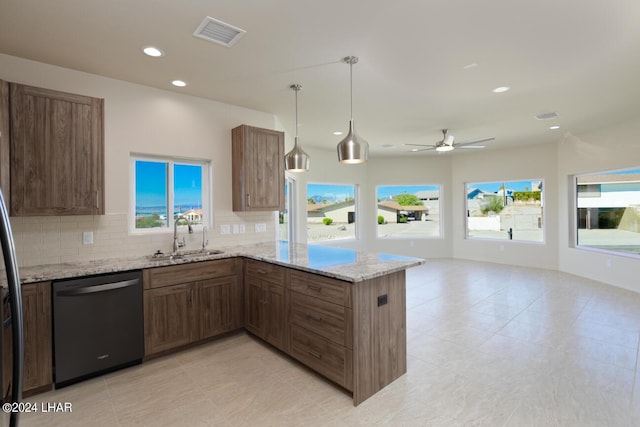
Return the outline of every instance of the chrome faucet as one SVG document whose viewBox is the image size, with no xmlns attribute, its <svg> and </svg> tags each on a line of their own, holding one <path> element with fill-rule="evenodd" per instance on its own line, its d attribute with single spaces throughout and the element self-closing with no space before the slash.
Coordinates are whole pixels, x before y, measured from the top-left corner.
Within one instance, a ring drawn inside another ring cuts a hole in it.
<svg viewBox="0 0 640 427">
<path fill-rule="evenodd" d="M 182 242 L 178 241 L 177 232 L 177 228 L 178 222 L 182 220 L 186 221 L 188 226 L 188 230 L 189 234 L 193 234 L 193 230 L 190 221 L 184 215 L 179 215 L 174 222 L 174 227 L 173 250 L 173 255 L 177 254 L 179 248 L 184 247 L 186 244 L 183 236 Z"/>
</svg>

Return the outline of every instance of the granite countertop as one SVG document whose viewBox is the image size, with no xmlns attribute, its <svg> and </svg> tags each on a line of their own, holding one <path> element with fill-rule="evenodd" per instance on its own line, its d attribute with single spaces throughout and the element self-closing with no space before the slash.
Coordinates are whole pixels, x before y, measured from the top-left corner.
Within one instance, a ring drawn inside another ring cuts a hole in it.
<svg viewBox="0 0 640 427">
<path fill-rule="evenodd" d="M 255 245 L 220 247 L 215 249 L 223 251 L 216 254 L 191 256 L 187 258 L 169 259 L 154 259 L 148 255 L 130 258 L 112 258 L 96 261 L 23 267 L 19 271 L 22 283 L 31 283 L 115 272 L 173 265 L 234 257 L 244 257 L 264 261 L 355 283 L 403 270 L 425 263 L 424 259 L 387 254 L 364 252 L 328 246 L 299 244 L 291 245 L 286 242 L 275 242 Z M 0 278 L 0 285 L 6 286 L 4 273 Z"/>
</svg>

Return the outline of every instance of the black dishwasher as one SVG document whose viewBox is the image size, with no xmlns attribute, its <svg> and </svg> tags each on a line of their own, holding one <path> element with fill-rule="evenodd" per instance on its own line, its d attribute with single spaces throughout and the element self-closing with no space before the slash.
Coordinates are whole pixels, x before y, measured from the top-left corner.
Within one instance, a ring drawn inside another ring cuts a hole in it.
<svg viewBox="0 0 640 427">
<path fill-rule="evenodd" d="M 129 271 L 127 272 L 63 280 L 53 282 L 54 381 L 56 389 L 104 373 L 136 364 L 141 362 L 144 355 L 142 271 Z"/>
</svg>

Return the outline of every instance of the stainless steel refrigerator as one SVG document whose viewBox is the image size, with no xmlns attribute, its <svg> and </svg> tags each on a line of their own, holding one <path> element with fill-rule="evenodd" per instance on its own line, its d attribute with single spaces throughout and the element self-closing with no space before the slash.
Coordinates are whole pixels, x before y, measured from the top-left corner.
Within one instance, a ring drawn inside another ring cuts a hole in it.
<svg viewBox="0 0 640 427">
<path fill-rule="evenodd" d="M 22 398 L 24 359 L 23 320 L 22 297 L 15 247 L 8 212 L 1 189 L 0 191 L 0 239 L 6 277 L 6 286 L 1 287 L 0 319 L 2 323 L 0 330 L 0 384 L 2 388 L 2 409 L 0 413 L 0 427 L 11 426 L 19 426 L 19 404 Z"/>
</svg>

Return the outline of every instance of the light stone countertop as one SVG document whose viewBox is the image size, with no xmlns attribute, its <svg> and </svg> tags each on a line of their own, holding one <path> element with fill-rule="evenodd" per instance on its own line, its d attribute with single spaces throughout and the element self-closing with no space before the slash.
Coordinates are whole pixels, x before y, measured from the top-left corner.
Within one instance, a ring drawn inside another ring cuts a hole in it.
<svg viewBox="0 0 640 427">
<path fill-rule="evenodd" d="M 134 258 L 112 258 L 96 261 L 23 267 L 19 269 L 22 284 L 124 271 L 235 257 L 246 257 L 355 283 L 407 269 L 425 263 L 424 259 L 387 254 L 364 252 L 328 246 L 299 244 L 291 245 L 286 242 L 275 242 L 254 245 L 211 248 L 224 251 L 218 254 L 191 256 L 187 258 L 157 260 L 148 255 Z M 0 284 L 6 287 L 6 279 L 4 273 L 0 277 Z"/>
</svg>

